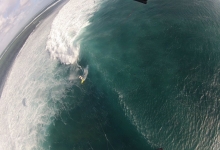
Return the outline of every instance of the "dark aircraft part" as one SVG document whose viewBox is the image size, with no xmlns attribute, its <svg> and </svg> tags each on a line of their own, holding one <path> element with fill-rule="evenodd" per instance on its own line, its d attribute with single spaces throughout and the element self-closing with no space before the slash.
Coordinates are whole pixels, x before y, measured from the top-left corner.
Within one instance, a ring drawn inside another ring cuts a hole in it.
<svg viewBox="0 0 220 150">
<path fill-rule="evenodd" d="M 134 0 L 145 4 L 147 4 L 147 0 Z"/>
</svg>

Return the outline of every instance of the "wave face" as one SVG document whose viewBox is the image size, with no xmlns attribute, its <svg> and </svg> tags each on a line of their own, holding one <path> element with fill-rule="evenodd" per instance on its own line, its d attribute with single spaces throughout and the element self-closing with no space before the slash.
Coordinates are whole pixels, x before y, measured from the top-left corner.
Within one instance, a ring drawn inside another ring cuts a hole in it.
<svg viewBox="0 0 220 150">
<path fill-rule="evenodd" d="M 48 37 L 47 46 L 47 50 L 50 52 L 51 58 L 60 60 L 62 63 L 67 64 L 73 64 L 77 60 L 79 53 L 79 46 L 77 43 L 73 44 L 74 41 L 79 34 L 83 28 L 90 24 L 88 20 L 97 9 L 97 7 L 98 1 L 89 0 L 85 0 L 79 1 L 70 0 L 60 11 L 56 18 L 53 21 L 50 33 Z"/>
<path fill-rule="evenodd" d="M 176 1 L 171 0 L 162 2 L 149 2 L 147 6 L 139 4 L 124 3 L 120 1 L 110 4 L 102 9 L 93 18 L 93 22 L 88 29 L 87 36 L 90 38 L 84 38 L 81 49 L 84 57 L 89 59 L 90 68 L 95 68 L 90 71 L 89 78 L 93 81 L 99 82 L 98 87 L 108 93 L 108 101 L 111 101 L 115 107 L 119 104 L 125 115 L 137 130 L 144 138 L 146 143 L 148 143 L 155 149 L 162 147 L 169 150 L 179 149 L 184 150 L 200 150 L 219 149 L 219 100 L 220 96 L 218 88 L 220 84 L 219 75 L 220 54 L 219 50 L 219 9 L 215 6 L 219 6 L 219 2 L 196 2 Z M 91 49 L 86 50 L 87 46 Z"/>
</svg>

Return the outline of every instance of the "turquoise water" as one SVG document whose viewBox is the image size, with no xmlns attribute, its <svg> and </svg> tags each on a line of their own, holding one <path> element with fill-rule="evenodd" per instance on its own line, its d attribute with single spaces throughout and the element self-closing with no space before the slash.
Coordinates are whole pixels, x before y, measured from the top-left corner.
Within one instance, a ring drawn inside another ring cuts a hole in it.
<svg viewBox="0 0 220 150">
<path fill-rule="evenodd" d="M 165 150 L 220 150 L 219 135 L 219 117 L 220 59 L 220 1 L 182 0 L 178 1 L 170 0 L 165 1 L 149 0 L 147 5 L 130 0 L 103 1 L 95 11 L 83 8 L 91 5 L 85 5 L 69 0 L 68 5 L 60 10 L 66 10 L 58 15 L 53 23 L 53 18 L 45 20 L 29 38 L 17 57 L 2 93 L 0 109 L 0 115 L 7 117 L 0 118 L 0 124 L 4 127 L 5 131 L 0 130 L 0 144 L 5 143 L 4 147 L 16 149 L 87 150 L 155 150 L 161 147 Z M 84 83 L 80 83 L 79 75 L 83 73 L 80 67 L 84 68 L 88 67 L 88 76 Z M 81 30 L 80 26 L 84 27 L 84 22 L 87 18 L 82 13 L 94 14 L 89 19 L 90 24 Z M 81 0 L 83 4 L 87 3 L 92 4 L 97 2 Z M 77 35 L 73 40 L 69 40 L 73 35 Z M 78 63 L 72 63 L 76 58 Z M 21 105 L 24 100 L 26 105 Z"/>
<path fill-rule="evenodd" d="M 73 85 L 66 90 L 67 97 L 62 100 L 67 101 L 77 101 L 71 110 L 61 112 L 50 129 L 50 135 L 48 138 L 51 143 L 51 149 L 120 149 L 132 150 L 137 149 L 155 149 L 162 147 L 169 150 L 174 149 L 190 150 L 199 149 L 218 149 L 219 121 L 219 63 L 220 49 L 219 22 L 220 18 L 219 13 L 219 2 L 207 1 L 149 1 L 147 5 L 140 4 L 132 1 L 123 1 L 105 2 L 92 18 L 90 18 L 91 23 L 79 37 L 80 45 L 80 57 L 78 63 L 84 67 L 89 64 L 89 74 L 87 79 L 84 84 L 78 86 Z"/>
</svg>

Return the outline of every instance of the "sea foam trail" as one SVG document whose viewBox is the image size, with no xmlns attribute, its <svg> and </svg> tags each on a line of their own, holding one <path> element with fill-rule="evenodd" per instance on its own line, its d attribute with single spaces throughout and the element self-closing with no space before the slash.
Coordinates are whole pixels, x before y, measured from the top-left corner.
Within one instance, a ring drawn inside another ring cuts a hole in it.
<svg viewBox="0 0 220 150">
<path fill-rule="evenodd" d="M 55 59 L 59 59 L 62 63 L 67 64 L 72 64 L 77 60 L 79 53 L 79 46 L 76 42 L 74 45 L 74 41 L 79 34 L 82 29 L 88 25 L 89 25 L 89 19 L 92 15 L 98 8 L 98 2 L 93 0 L 82 0 L 80 1 L 70 0 L 60 11 L 59 13 L 53 21 L 50 33 L 48 37 L 47 45 L 46 49 L 50 52 L 52 58 Z"/>
</svg>

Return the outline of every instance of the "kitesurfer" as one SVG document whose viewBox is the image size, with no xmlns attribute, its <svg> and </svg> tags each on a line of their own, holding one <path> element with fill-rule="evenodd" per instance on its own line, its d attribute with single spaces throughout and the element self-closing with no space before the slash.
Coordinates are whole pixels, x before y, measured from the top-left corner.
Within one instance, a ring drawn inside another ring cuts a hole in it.
<svg viewBox="0 0 220 150">
<path fill-rule="evenodd" d="M 83 84 L 83 83 L 85 80 L 86 79 L 81 76 L 78 77 L 81 79 L 81 84 Z"/>
<path fill-rule="evenodd" d="M 82 80 L 84 78 L 81 76 L 78 77 Z"/>
</svg>

